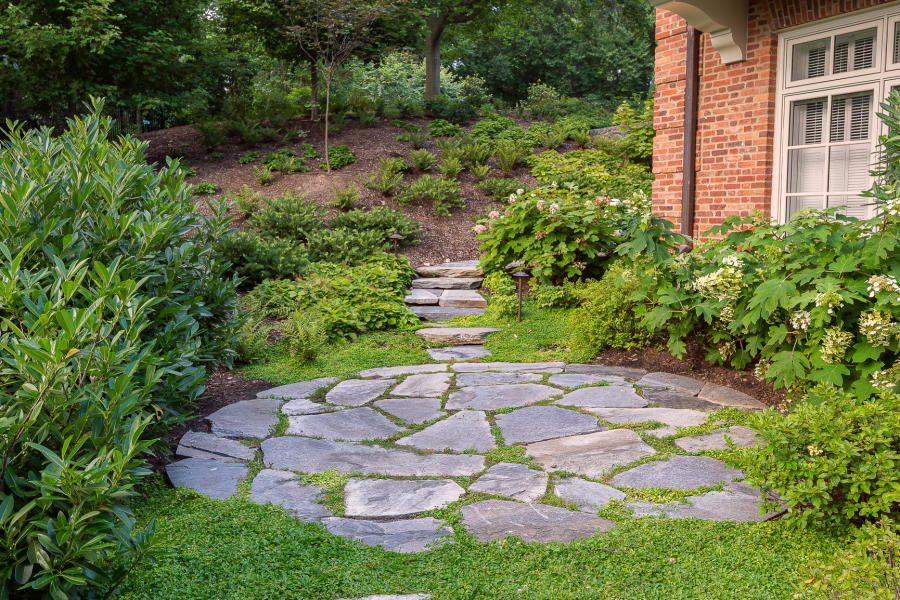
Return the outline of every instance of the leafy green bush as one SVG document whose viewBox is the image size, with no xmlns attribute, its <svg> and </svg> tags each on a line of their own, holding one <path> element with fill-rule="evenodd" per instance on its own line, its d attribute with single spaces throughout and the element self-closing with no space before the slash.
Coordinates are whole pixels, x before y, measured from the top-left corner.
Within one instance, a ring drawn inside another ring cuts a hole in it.
<svg viewBox="0 0 900 600">
<path fill-rule="evenodd" d="M 0 547 L 0 597 L 71 598 L 99 594 L 125 577 L 125 569 L 110 567 L 114 554 L 119 565 L 130 565 L 145 555 L 153 528 L 137 531 L 127 503 L 137 481 L 146 474 L 143 455 L 151 443 L 141 437 L 152 427 L 154 436 L 165 435 L 161 427 L 180 418 L 202 391 L 206 367 L 233 359 L 237 331 L 235 282 L 224 277 L 228 267 L 212 252 L 212 241 L 224 234 L 228 221 L 217 216 L 209 221 L 194 211 L 188 186 L 176 162 L 159 169 L 145 163 L 146 144 L 128 136 L 112 138 L 110 118 L 101 118 L 102 103 L 96 102 L 88 116 L 73 118 L 56 138 L 49 129 L 26 131 L 18 124 L 5 132 L 0 155 L 0 257 L 0 363 Z"/>
<path fill-rule="evenodd" d="M 244 279 L 244 284 L 256 284 L 266 279 L 279 278 L 291 278 L 304 273 L 310 262 L 306 248 L 292 240 L 279 238 L 267 239 L 253 233 L 235 232 L 215 240 L 215 249 L 218 254 L 233 265 L 234 272 Z"/>
<path fill-rule="evenodd" d="M 507 201 L 511 195 L 519 193 L 518 190 L 522 190 L 520 195 L 525 193 L 526 187 L 522 181 L 512 178 L 496 178 L 490 177 L 480 181 L 477 186 L 492 196 L 495 201 Z"/>
<path fill-rule="evenodd" d="M 520 147 L 524 150 L 528 150 L 525 133 L 512 118 L 493 113 L 473 125 L 469 133 L 474 141 L 488 144 L 493 148 L 502 143 L 512 144 Z"/>
<path fill-rule="evenodd" d="M 507 141 L 503 141 L 496 146 L 495 153 L 501 169 L 507 174 L 511 173 L 529 153 L 520 146 L 513 142 Z"/>
<path fill-rule="evenodd" d="M 227 132 L 225 127 L 220 123 L 212 119 L 208 119 L 197 122 L 192 127 L 201 133 L 201 142 L 206 150 L 210 152 L 219 147 L 225 139 Z"/>
<path fill-rule="evenodd" d="M 218 189 L 218 185 L 212 182 L 204 181 L 200 183 L 193 186 L 193 192 L 198 195 L 212 195 L 216 193 Z"/>
<path fill-rule="evenodd" d="M 480 182 L 486 179 L 490 175 L 491 171 L 491 167 L 487 164 L 483 164 L 475 163 L 470 166 L 469 169 L 473 176 Z"/>
<path fill-rule="evenodd" d="M 240 328 L 236 348 L 236 360 L 242 363 L 247 364 L 260 360 L 263 356 L 267 345 L 268 329 L 264 326 L 263 319 L 252 316 L 248 316 Z"/>
<path fill-rule="evenodd" d="M 460 146 L 460 150 L 462 159 L 470 164 L 486 164 L 491 157 L 493 153 L 491 146 L 487 144 L 473 141 Z"/>
<path fill-rule="evenodd" d="M 328 152 L 330 167 L 333 170 L 338 170 L 357 161 L 351 150 L 345 145 L 337 145 L 329 147 Z M 325 170 L 328 166 L 324 160 L 320 164 L 320 168 Z"/>
<path fill-rule="evenodd" d="M 415 167 L 420 170 L 425 171 L 429 170 L 433 165 L 435 161 L 435 156 L 424 148 L 415 150 L 411 154 L 411 159 Z"/>
<path fill-rule="evenodd" d="M 421 128 L 419 125 L 409 122 L 397 119 L 391 121 L 391 125 L 413 132 L 421 132 Z"/>
<path fill-rule="evenodd" d="M 253 146 L 259 143 L 263 136 L 263 128 L 262 123 L 259 119 L 252 117 L 245 117 L 241 116 L 227 121 L 225 126 L 228 133 L 236 136 L 245 144 L 249 146 Z"/>
<path fill-rule="evenodd" d="M 266 202 L 266 197 L 260 192 L 253 191 L 248 185 L 243 185 L 238 192 L 228 197 L 227 200 L 233 202 L 240 212 L 247 216 L 254 213 Z"/>
<path fill-rule="evenodd" d="M 439 169 L 444 178 L 449 179 L 455 179 L 463 169 L 462 165 L 458 158 L 446 157 L 442 158 Z"/>
<path fill-rule="evenodd" d="M 330 220 L 328 224 L 330 228 L 335 229 L 343 228 L 358 231 L 375 231 L 380 235 L 383 243 L 393 247 L 393 241 L 389 239 L 392 234 L 396 233 L 402 236 L 398 241 L 399 247 L 404 247 L 419 244 L 421 239 L 421 227 L 418 222 L 399 211 L 382 207 L 375 207 L 370 210 L 353 210 L 336 216 Z"/>
<path fill-rule="evenodd" d="M 555 182 L 561 186 L 572 185 L 584 189 L 591 194 L 616 198 L 627 198 L 637 191 L 642 191 L 649 194 L 653 176 L 647 167 L 598 150 L 579 150 L 563 154 L 548 150 L 535 157 L 532 173 L 541 183 L 548 184 Z"/>
<path fill-rule="evenodd" d="M 381 192 L 384 196 L 389 196 L 403 181 L 403 172 L 387 172 L 381 171 L 379 172 L 370 173 L 365 182 L 366 187 Z"/>
<path fill-rule="evenodd" d="M 310 362 L 315 359 L 326 342 L 327 338 L 322 321 L 316 314 L 303 310 L 297 310 L 289 319 L 284 331 L 284 337 L 290 356 L 300 363 Z"/>
<path fill-rule="evenodd" d="M 401 205 L 407 205 L 417 202 L 430 202 L 438 215 L 449 216 L 452 209 L 464 205 L 460 183 L 454 180 L 440 178 L 424 175 L 417 180 L 402 187 L 396 198 Z"/>
<path fill-rule="evenodd" d="M 613 118 L 613 123 L 619 126 L 626 134 L 624 145 L 625 150 L 629 157 L 637 161 L 649 162 L 652 156 L 654 133 L 653 124 L 653 100 L 646 100 L 639 111 L 627 103 L 622 104 L 617 110 Z"/>
<path fill-rule="evenodd" d="M 463 101 L 442 94 L 425 100 L 426 111 L 436 119 L 440 119 L 448 121 L 452 123 L 460 124 L 468 122 L 476 116 L 476 108 Z"/>
<path fill-rule="evenodd" d="M 586 284 L 595 280 L 565 280 L 558 284 L 551 284 L 532 279 L 529 286 L 528 300 L 540 308 L 572 308 L 578 305 L 582 299 L 581 295 Z"/>
<path fill-rule="evenodd" d="M 362 261 L 375 252 L 387 249 L 388 245 L 387 241 L 379 231 L 371 230 L 354 230 L 345 228 L 331 229 L 320 228 L 309 233 L 307 243 L 310 259 L 316 262 L 325 262 L 349 264 Z"/>
<path fill-rule="evenodd" d="M 318 158 L 319 154 L 315 147 L 309 143 L 304 143 L 301 147 L 301 151 L 300 156 L 307 159 L 313 159 Z"/>
<path fill-rule="evenodd" d="M 523 108 L 529 111 L 534 118 L 544 118 L 548 117 L 548 107 L 560 99 L 560 93 L 553 86 L 538 81 L 532 83 L 528 86 L 526 99 L 522 103 Z"/>
<path fill-rule="evenodd" d="M 295 151 L 285 148 L 267 154 L 263 159 L 263 164 L 273 171 L 284 173 L 297 172 L 304 172 L 309 170 L 304 160 L 296 155 Z"/>
<path fill-rule="evenodd" d="M 428 134 L 433 137 L 450 137 L 459 135 L 462 131 L 460 126 L 443 119 L 435 119 L 428 124 Z"/>
<path fill-rule="evenodd" d="M 518 301 L 516 285 L 513 278 L 505 271 L 499 269 L 486 273 L 482 286 L 484 290 L 488 292 L 486 314 L 487 318 L 502 319 L 513 317 L 517 314 Z"/>
<path fill-rule="evenodd" d="M 342 188 L 334 189 L 335 197 L 333 205 L 344 212 L 354 209 L 359 199 L 359 189 L 356 184 L 352 182 Z"/>
<path fill-rule="evenodd" d="M 238 160 L 239 164 L 243 165 L 250 164 L 254 162 L 260 158 L 261 154 L 259 151 L 248 151 L 241 155 Z"/>
<path fill-rule="evenodd" d="M 249 219 L 249 224 L 258 230 L 263 237 L 279 237 L 297 241 L 305 241 L 310 233 L 318 229 L 325 214 L 324 208 L 317 205 L 314 201 L 306 199 L 304 195 L 289 192 L 283 196 L 269 199 L 265 205 Z"/>
<path fill-rule="evenodd" d="M 426 132 L 418 131 L 410 131 L 397 137 L 397 141 L 403 141 L 410 142 L 414 149 L 420 149 L 428 142 L 429 136 Z"/>
<path fill-rule="evenodd" d="M 823 384 L 810 390 L 806 399 L 795 404 L 786 416 L 769 410 L 755 416 L 752 425 L 764 443 L 744 451 L 731 460 L 744 469 L 748 482 L 765 490 L 774 490 L 789 509 L 791 517 L 803 525 L 840 527 L 885 519 L 896 523 L 900 518 L 898 495 L 900 488 L 900 471 L 897 467 L 897 458 L 900 453 L 900 396 L 893 392 L 884 392 L 862 398 Z"/>
</svg>

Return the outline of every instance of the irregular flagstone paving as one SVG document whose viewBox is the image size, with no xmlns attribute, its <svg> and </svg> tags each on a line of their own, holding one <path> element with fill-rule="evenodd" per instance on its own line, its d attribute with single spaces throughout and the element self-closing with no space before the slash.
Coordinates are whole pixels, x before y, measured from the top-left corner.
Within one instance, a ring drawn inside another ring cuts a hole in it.
<svg viewBox="0 0 900 600">
<path fill-rule="evenodd" d="M 430 364 L 367 369 L 344 381 L 326 377 L 260 391 L 257 399 L 233 403 L 208 416 L 211 433 L 187 432 L 175 452 L 180 459 L 165 469 L 173 485 L 189 487 L 212 498 L 223 499 L 238 494 L 239 483 L 254 474 L 245 493 L 253 503 L 278 505 L 300 520 L 322 522 L 331 533 L 396 552 L 419 552 L 453 541 L 454 528 L 428 512 L 461 505 L 459 526 L 482 542 L 513 535 L 529 542 L 567 541 L 598 534 L 615 526 L 595 513 L 613 501 L 622 502 L 637 515 L 714 520 L 759 521 L 760 492 L 740 482 L 744 475 L 717 458 L 692 454 L 727 449 L 726 435 L 740 448 L 758 443 L 753 429 L 724 422 L 697 435 L 684 435 L 681 428 L 707 424 L 711 412 L 726 405 L 749 411 L 763 406 L 745 393 L 680 375 L 601 365 L 568 365 L 563 363 L 437 362 Z M 483 356 L 487 351 L 479 345 L 490 331 L 433 327 L 426 333 L 462 346 L 431 349 L 434 360 L 459 361 Z M 634 488 L 698 489 L 683 504 L 662 504 L 627 501 Z M 301 483 L 301 475 L 330 472 L 344 473 L 350 478 L 340 481 L 345 502 L 326 506 L 323 486 Z M 680 453 L 657 460 L 653 443 L 669 435 Z M 570 508 L 541 504 L 549 490 Z M 506 498 L 477 501 L 478 494 Z M 663 426 L 647 430 L 646 422 L 659 422 Z"/>
</svg>

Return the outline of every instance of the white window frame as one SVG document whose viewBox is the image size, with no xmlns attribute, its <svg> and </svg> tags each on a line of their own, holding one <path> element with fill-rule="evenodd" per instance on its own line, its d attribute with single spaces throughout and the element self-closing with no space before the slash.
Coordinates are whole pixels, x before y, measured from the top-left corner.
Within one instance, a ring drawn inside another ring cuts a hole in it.
<svg viewBox="0 0 900 600">
<path fill-rule="evenodd" d="M 778 70 L 776 92 L 772 195 L 772 214 L 780 223 L 788 219 L 787 173 L 790 109 L 792 103 L 801 100 L 870 90 L 873 94 L 873 108 L 870 120 L 871 164 L 876 163 L 878 139 L 885 131 L 877 116 L 881 104 L 890 92 L 891 87 L 900 84 L 900 62 L 893 64 L 893 31 L 896 23 L 900 22 L 900 1 L 874 9 L 855 12 L 849 16 L 822 21 L 784 31 L 779 34 L 777 65 Z M 821 77 L 795 81 L 790 81 L 794 47 L 801 43 L 869 28 L 876 28 L 875 64 L 872 68 L 836 74 L 829 72 L 833 67 L 834 44 L 830 42 L 826 57 L 829 73 Z M 830 111 L 826 111 L 826 119 L 823 130 L 827 140 L 830 127 Z M 868 208 L 868 216 L 874 216 L 874 209 Z"/>
</svg>

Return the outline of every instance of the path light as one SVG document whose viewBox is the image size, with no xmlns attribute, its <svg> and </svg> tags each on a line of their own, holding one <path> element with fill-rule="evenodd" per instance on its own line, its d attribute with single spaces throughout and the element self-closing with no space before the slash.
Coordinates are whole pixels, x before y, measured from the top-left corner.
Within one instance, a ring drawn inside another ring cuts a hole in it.
<svg viewBox="0 0 900 600">
<path fill-rule="evenodd" d="M 397 253 L 399 249 L 399 240 L 403 239 L 403 236 L 396 232 L 394 232 L 389 238 L 393 240 L 394 252 Z"/>
<path fill-rule="evenodd" d="M 531 276 L 524 270 L 520 270 L 512 274 L 512 276 L 516 281 L 518 300 L 518 309 L 517 316 L 518 322 L 522 322 L 522 305 L 524 281 Z"/>
</svg>

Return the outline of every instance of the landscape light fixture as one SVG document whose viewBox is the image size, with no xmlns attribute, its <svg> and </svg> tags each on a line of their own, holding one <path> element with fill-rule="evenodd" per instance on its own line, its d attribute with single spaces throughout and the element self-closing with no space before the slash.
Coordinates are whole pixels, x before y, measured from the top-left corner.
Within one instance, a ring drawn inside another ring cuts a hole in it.
<svg viewBox="0 0 900 600">
<path fill-rule="evenodd" d="M 523 270 L 519 270 L 511 275 L 516 281 L 518 300 L 518 305 L 517 318 L 518 322 L 522 322 L 522 305 L 524 281 L 531 276 Z"/>
<path fill-rule="evenodd" d="M 394 232 L 390 237 L 393 241 L 394 250 L 395 254 L 398 253 L 399 247 L 399 240 L 404 238 L 403 237 L 403 236 L 396 232 Z"/>
</svg>

